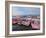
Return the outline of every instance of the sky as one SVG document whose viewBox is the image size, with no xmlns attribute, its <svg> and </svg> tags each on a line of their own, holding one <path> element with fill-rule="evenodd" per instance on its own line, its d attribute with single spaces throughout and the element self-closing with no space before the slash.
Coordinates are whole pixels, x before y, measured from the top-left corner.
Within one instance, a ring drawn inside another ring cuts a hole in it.
<svg viewBox="0 0 46 38">
<path fill-rule="evenodd" d="M 21 15 L 40 15 L 40 8 L 32 7 L 12 7 L 12 16 Z"/>
</svg>

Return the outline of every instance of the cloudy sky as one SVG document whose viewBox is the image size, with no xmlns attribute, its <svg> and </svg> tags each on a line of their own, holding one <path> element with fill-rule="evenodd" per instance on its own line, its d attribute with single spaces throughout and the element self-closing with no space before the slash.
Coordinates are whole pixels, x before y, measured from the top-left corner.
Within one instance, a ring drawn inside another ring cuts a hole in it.
<svg viewBox="0 0 46 38">
<path fill-rule="evenodd" d="M 12 16 L 21 15 L 40 15 L 40 8 L 30 7 L 12 7 Z"/>
</svg>

